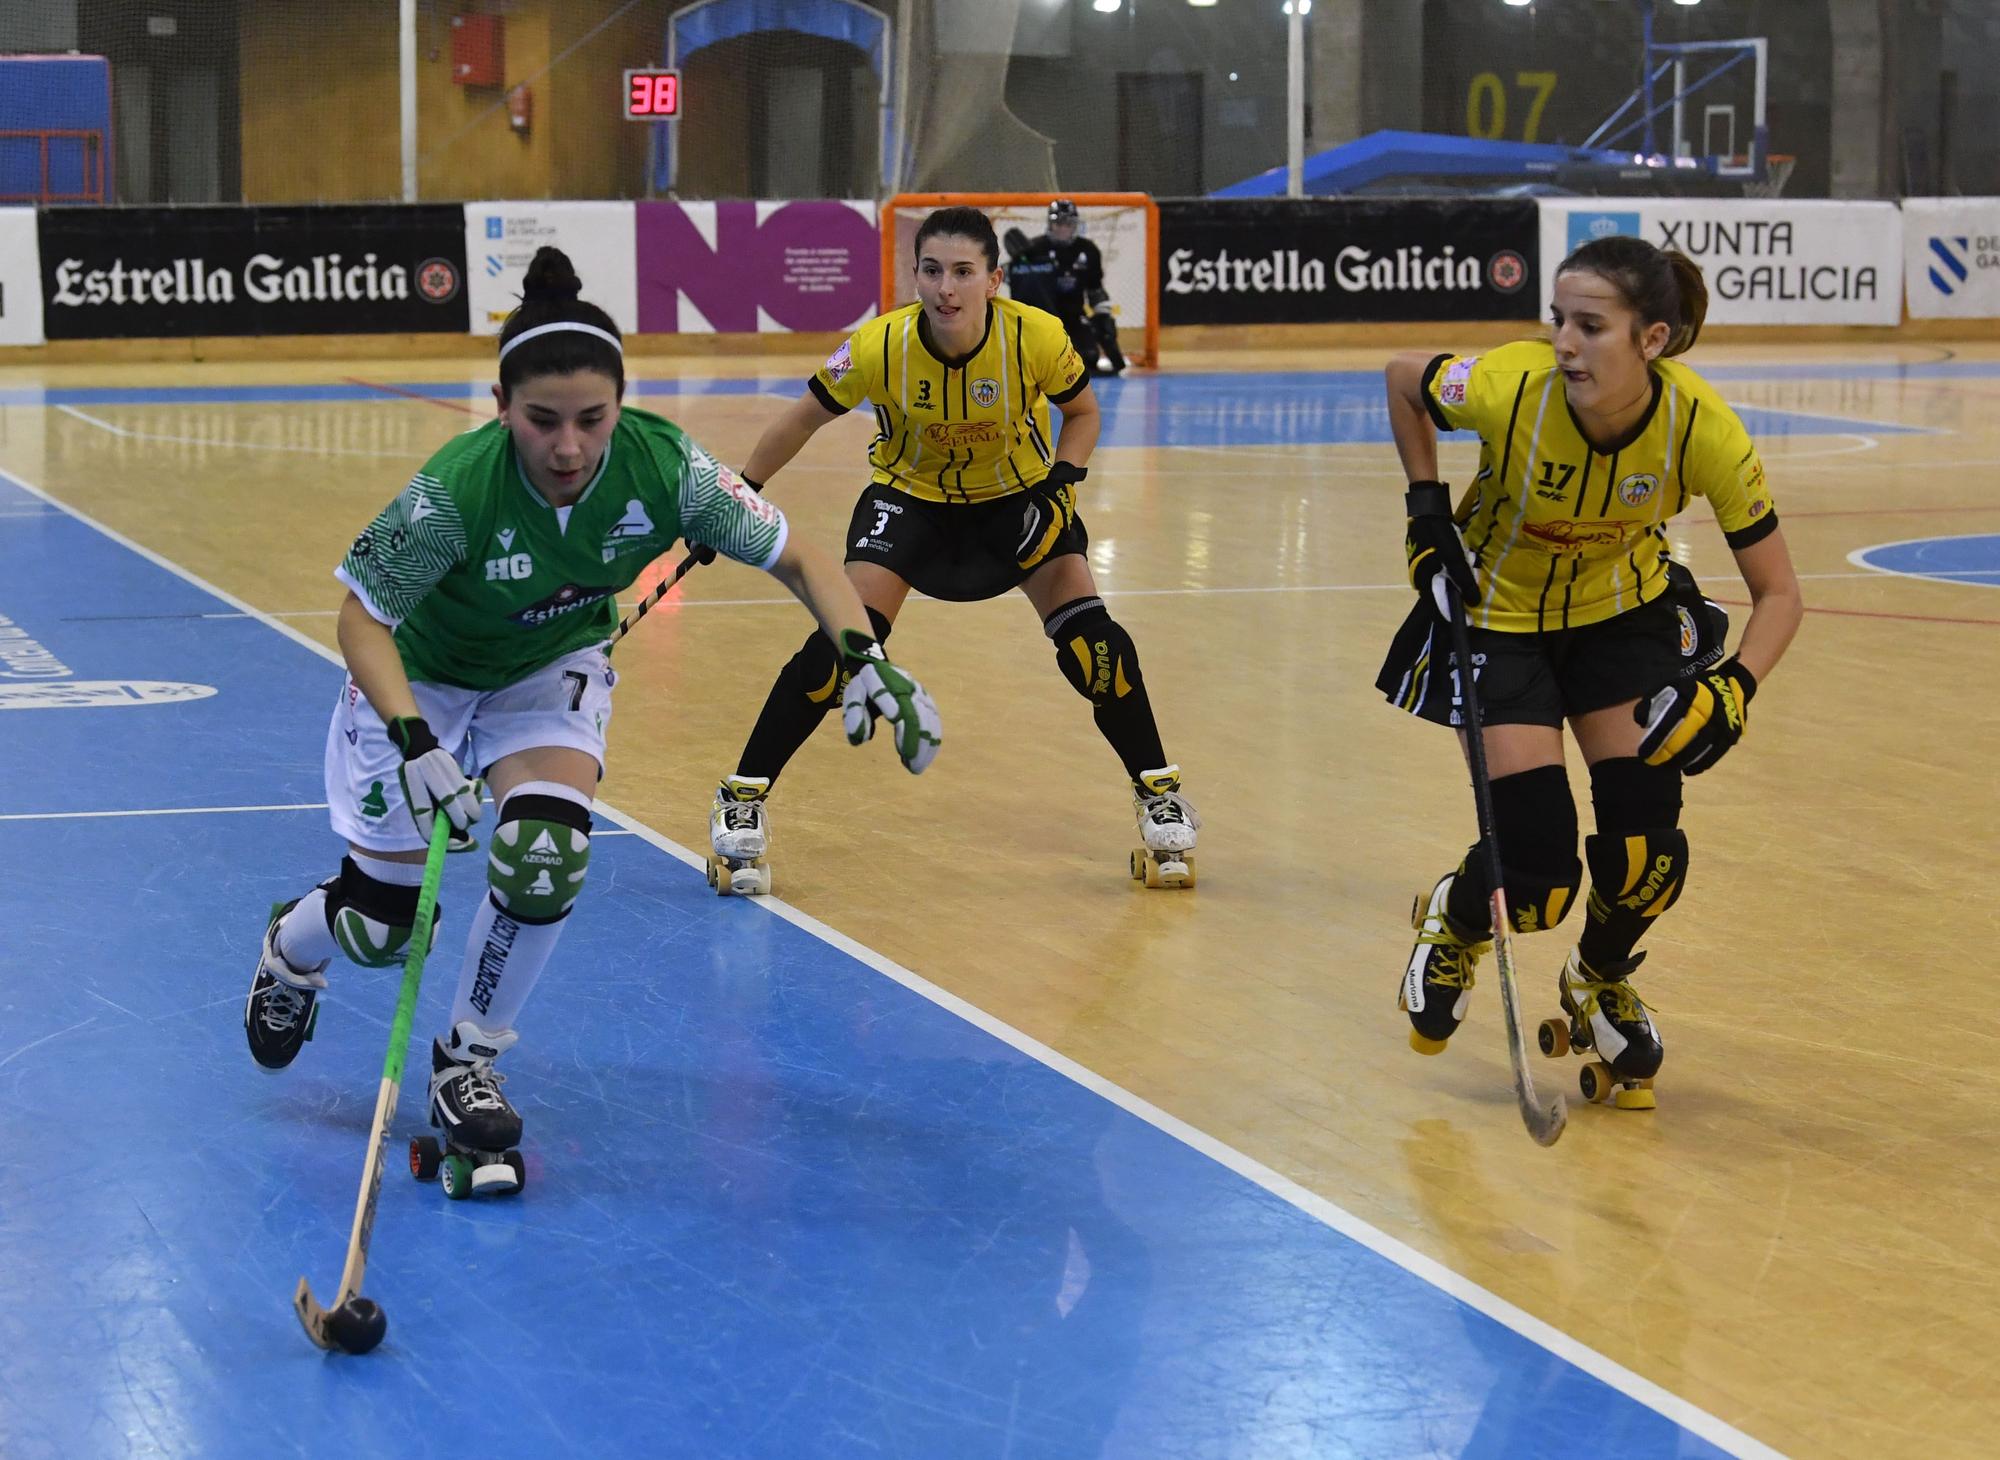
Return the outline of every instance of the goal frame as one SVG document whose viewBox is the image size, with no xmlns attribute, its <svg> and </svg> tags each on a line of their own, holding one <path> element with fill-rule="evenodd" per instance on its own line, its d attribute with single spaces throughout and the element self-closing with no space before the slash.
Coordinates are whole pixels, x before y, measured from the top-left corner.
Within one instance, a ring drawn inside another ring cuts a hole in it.
<svg viewBox="0 0 2000 1460">
<path fill-rule="evenodd" d="M 1067 198 L 1082 208 L 1101 206 L 1139 209 L 1144 213 L 1146 242 L 1144 259 L 1145 321 L 1141 340 L 1120 339 L 1125 355 L 1133 363 L 1155 368 L 1159 361 L 1159 209 L 1151 195 L 1137 192 L 934 192 L 894 194 L 882 204 L 879 217 L 881 241 L 880 310 L 885 313 L 897 307 L 898 264 L 895 220 L 898 210 L 927 211 L 946 206 L 970 206 L 986 211 L 998 208 L 1045 207 L 1057 198 Z M 1113 305 L 1122 303 L 1114 293 Z"/>
</svg>

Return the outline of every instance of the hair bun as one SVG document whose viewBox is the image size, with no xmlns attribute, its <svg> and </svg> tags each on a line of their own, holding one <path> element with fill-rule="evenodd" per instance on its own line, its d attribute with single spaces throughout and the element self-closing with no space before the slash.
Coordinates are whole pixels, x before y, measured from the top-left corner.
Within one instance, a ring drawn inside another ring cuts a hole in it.
<svg viewBox="0 0 2000 1460">
<path fill-rule="evenodd" d="M 573 265 L 565 253 L 556 247 L 544 245 L 538 249 L 524 276 L 521 296 L 524 303 L 539 301 L 558 302 L 574 302 L 581 296 L 582 285 Z"/>
</svg>

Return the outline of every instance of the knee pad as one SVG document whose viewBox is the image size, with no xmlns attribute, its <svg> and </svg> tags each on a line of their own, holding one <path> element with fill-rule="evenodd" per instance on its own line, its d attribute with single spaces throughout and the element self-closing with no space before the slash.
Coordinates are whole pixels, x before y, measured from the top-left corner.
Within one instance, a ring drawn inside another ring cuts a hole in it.
<svg viewBox="0 0 2000 1460">
<path fill-rule="evenodd" d="M 1515 933 L 1529 933 L 1557 926 L 1571 908 L 1582 881 L 1582 865 L 1577 856 L 1578 816 L 1566 773 L 1561 765 L 1549 765 L 1495 779 L 1491 785 L 1495 828 L 1500 844 L 1510 923 Z"/>
<path fill-rule="evenodd" d="M 781 672 L 781 677 L 808 701 L 821 706 L 829 704 L 844 686 L 838 654 L 832 641 L 816 628 Z M 866 610 L 877 644 L 885 642 L 893 627 L 892 620 L 872 607 Z"/>
<path fill-rule="evenodd" d="M 359 966 L 367 968 L 394 967 L 404 959 L 415 919 L 420 888 L 384 883 L 362 870 L 350 857 L 343 857 L 339 876 L 328 886 L 325 908 L 327 927 L 344 955 Z"/>
<path fill-rule="evenodd" d="M 1109 615 L 1100 597 L 1076 599 L 1054 611 L 1045 621 L 1045 630 L 1055 646 L 1059 665 L 1067 681 L 1096 707 L 1123 699 L 1143 684 L 1136 648 L 1127 632 Z"/>
<path fill-rule="evenodd" d="M 1619 834 L 1602 833 L 1586 838 L 1585 849 L 1592 880 L 1589 915 L 1595 923 L 1627 925 L 1635 938 L 1647 920 L 1658 916 L 1674 904 L 1684 888 L 1690 852 L 1685 834 L 1676 826 Z"/>
<path fill-rule="evenodd" d="M 565 918 L 581 890 L 588 863 L 592 820 L 586 808 L 566 795 L 552 794 L 550 783 L 530 783 L 508 795 L 492 838 L 488 864 L 490 897 L 511 919 L 524 924 L 550 924 Z"/>
</svg>

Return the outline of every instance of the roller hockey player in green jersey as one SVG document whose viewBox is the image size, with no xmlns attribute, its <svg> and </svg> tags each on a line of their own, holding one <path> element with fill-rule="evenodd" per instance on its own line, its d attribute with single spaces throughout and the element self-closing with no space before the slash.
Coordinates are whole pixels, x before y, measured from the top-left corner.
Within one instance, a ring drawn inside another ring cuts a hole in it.
<svg viewBox="0 0 2000 1460">
<path fill-rule="evenodd" d="M 855 591 L 832 560 L 789 535 L 785 516 L 666 419 L 622 406 L 623 346 L 613 319 L 587 301 L 568 258 L 546 246 L 536 255 L 500 340 L 497 420 L 448 442 L 355 540 L 336 573 L 348 589 L 337 627 L 348 673 L 326 737 L 325 776 L 333 830 L 349 845 L 336 875 L 272 912 L 243 1017 L 251 1055 L 268 1070 L 287 1067 L 312 1034 L 327 967 L 336 951 L 366 968 L 400 964 L 411 932 L 431 825 L 442 814 L 462 841 L 483 814 L 475 774 L 490 788 L 495 809 L 486 895 L 470 919 L 453 1007 L 433 1050 L 429 1113 L 448 1147 L 481 1167 L 475 1186 L 517 1187 L 521 1118 L 502 1093 L 494 1062 L 515 1044 L 518 1015 L 556 946 L 589 869 L 593 791 L 600 777 L 616 679 L 605 651 L 617 621 L 617 594 L 680 539 L 773 574 L 812 612 L 848 670 L 843 716 L 857 744 L 883 720 L 907 769 L 921 773 L 940 746 L 938 713 L 923 688 L 884 657 Z"/>
</svg>

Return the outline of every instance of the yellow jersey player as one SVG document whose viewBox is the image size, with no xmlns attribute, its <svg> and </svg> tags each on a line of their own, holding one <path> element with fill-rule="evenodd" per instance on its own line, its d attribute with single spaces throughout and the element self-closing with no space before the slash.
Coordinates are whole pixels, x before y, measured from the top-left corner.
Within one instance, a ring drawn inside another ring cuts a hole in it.
<svg viewBox="0 0 2000 1460">
<path fill-rule="evenodd" d="M 1708 771 L 1744 734 L 1748 704 L 1797 631 L 1804 607 L 1759 455 L 1736 415 L 1695 371 L 1673 359 L 1693 345 L 1706 313 L 1707 289 L 1694 262 L 1635 238 L 1612 237 L 1583 244 L 1556 273 L 1549 341 L 1513 343 L 1480 355 L 1400 354 L 1387 367 L 1388 403 L 1396 446 L 1409 478 L 1406 552 L 1419 601 L 1397 634 L 1376 684 L 1393 703 L 1425 720 L 1458 727 L 1460 677 L 1469 667 L 1478 688 L 1509 916 L 1517 933 L 1556 926 L 1590 873 L 1583 928 L 1558 977 L 1565 1019 L 1544 1026 L 1544 1052 L 1594 1048 L 1600 1060 L 1583 1071 L 1586 1097 L 1647 1109 L 1664 1049 L 1631 982 L 1639 938 L 1685 889 L 1690 853 L 1680 822 L 1682 776 Z M 1477 960 L 1492 938 L 1485 867 L 1478 845 L 1414 910 L 1418 936 L 1400 992 L 1417 1051 L 1439 1053 L 1464 1016 Z M 1727 616 L 1669 556 L 1664 525 L 1699 496 L 1709 499 L 1753 602 L 1736 654 L 1724 658 Z M 1482 440 L 1478 473 L 1456 504 L 1437 477 L 1436 432 L 1475 429 Z M 1596 830 L 1576 855 L 1578 820 L 1563 761 L 1566 722 L 1590 771 Z M 1473 665 L 1459 666 L 1449 645 L 1447 578 L 1467 604 Z"/>
<path fill-rule="evenodd" d="M 1040 617 L 1064 677 L 1092 704 L 1095 721 L 1130 777 L 1142 843 L 1130 870 L 1149 885 L 1190 886 L 1198 819 L 1181 791 L 1179 768 L 1167 762 L 1131 637 L 1105 608 L 1084 555 L 1088 538 L 1074 502 L 1101 424 L 1086 368 L 1058 318 L 1000 296 L 999 242 L 988 216 L 971 207 L 948 207 L 929 214 L 915 238 L 917 303 L 883 314 L 856 331 L 809 380 L 807 391 L 762 434 L 743 471 L 752 485 L 766 483 L 825 425 L 866 402 L 875 414 L 869 483 L 858 498 L 847 534 L 846 571 L 866 607 L 878 640 L 885 638 L 912 587 L 945 601 L 982 601 L 1019 587 Z M 821 636 L 811 636 L 778 675 L 734 773 L 721 782 L 712 817 L 711 877 L 721 891 L 768 892 L 766 796 L 785 765 L 839 698 L 841 669 Z M 1050 405 L 1063 413 L 1060 438 L 1051 428 Z"/>
</svg>

